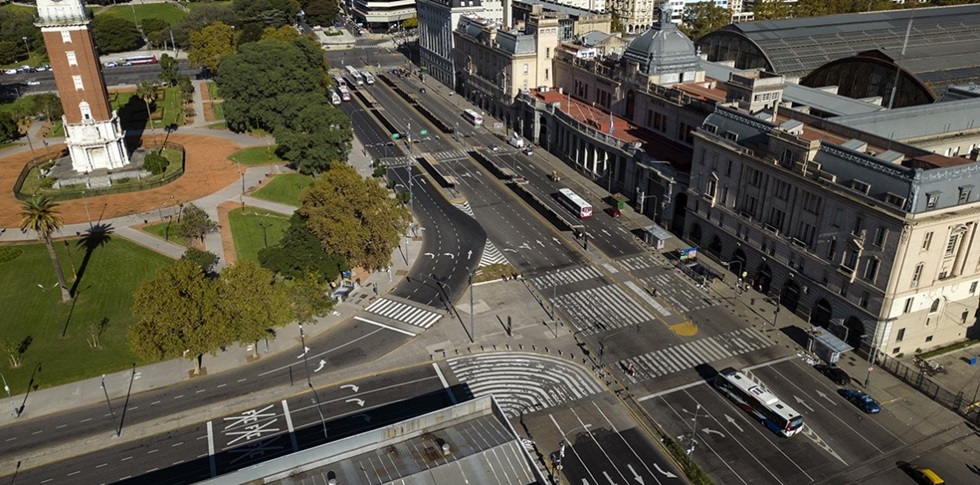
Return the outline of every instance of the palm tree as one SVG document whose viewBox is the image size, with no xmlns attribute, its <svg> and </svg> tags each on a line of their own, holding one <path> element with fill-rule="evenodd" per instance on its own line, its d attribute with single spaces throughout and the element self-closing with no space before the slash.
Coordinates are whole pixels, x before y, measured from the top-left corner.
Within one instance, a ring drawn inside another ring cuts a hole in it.
<svg viewBox="0 0 980 485">
<path fill-rule="evenodd" d="M 136 96 L 142 99 L 146 107 L 148 119 L 152 133 L 154 126 L 151 116 L 151 105 L 157 98 L 157 88 L 155 84 L 144 80 L 137 85 Z"/>
<path fill-rule="evenodd" d="M 62 293 L 63 302 L 71 301 L 71 295 L 56 253 L 52 239 L 52 234 L 56 231 L 60 231 L 63 224 L 63 220 L 58 209 L 58 204 L 43 196 L 37 196 L 23 203 L 21 215 L 20 228 L 25 234 L 29 229 L 35 231 L 39 240 L 45 244 L 52 262 Z"/>
</svg>

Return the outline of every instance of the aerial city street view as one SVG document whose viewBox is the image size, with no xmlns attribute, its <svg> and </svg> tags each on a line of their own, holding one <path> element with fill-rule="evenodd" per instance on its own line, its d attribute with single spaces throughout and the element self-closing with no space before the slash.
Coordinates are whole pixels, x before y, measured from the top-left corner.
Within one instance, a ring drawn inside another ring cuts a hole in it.
<svg viewBox="0 0 980 485">
<path fill-rule="evenodd" d="M 637 484 L 980 484 L 980 263 L 980 0 L 698 0 L 128 1 L 35 0 L 0 3 L 0 438 L 0 482 L 15 484 Z"/>
</svg>

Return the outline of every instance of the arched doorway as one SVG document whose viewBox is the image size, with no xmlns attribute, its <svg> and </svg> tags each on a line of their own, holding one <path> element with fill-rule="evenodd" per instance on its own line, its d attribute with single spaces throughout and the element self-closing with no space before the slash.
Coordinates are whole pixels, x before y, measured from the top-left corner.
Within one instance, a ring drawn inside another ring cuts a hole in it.
<svg viewBox="0 0 980 485">
<path fill-rule="evenodd" d="M 756 273 L 753 285 L 754 289 L 764 294 L 768 294 L 772 283 L 772 275 L 770 267 L 766 263 L 762 263 Z"/>
<path fill-rule="evenodd" d="M 698 223 L 694 223 L 691 228 L 689 236 L 693 244 L 700 245 L 702 236 L 702 229 Z"/>
<path fill-rule="evenodd" d="M 673 210 L 673 214 L 670 220 L 670 230 L 675 233 L 680 233 L 685 225 L 687 196 L 685 192 L 681 192 L 674 198 Z M 663 214 L 661 214 L 661 219 L 664 219 Z"/>
<path fill-rule="evenodd" d="M 780 294 L 780 304 L 792 312 L 795 313 L 798 307 L 800 295 L 800 286 L 794 281 L 790 280 L 785 283 Z"/>
<path fill-rule="evenodd" d="M 728 266 L 731 271 L 736 274 L 737 277 L 741 278 L 743 273 L 747 272 L 747 268 L 746 264 L 747 258 L 744 252 L 741 248 L 736 248 L 732 256 L 731 261 Z"/>
<path fill-rule="evenodd" d="M 539 121 L 539 126 L 537 144 L 541 147 L 546 150 L 546 151 L 550 149 L 550 144 L 548 136 L 548 130 L 546 121 L 543 116 Z"/>
<path fill-rule="evenodd" d="M 847 344 L 857 349 L 860 349 L 862 337 L 865 334 L 865 329 L 861 320 L 855 317 L 851 316 L 845 322 L 844 326 L 847 330 L 847 334 L 844 338 Z"/>
<path fill-rule="evenodd" d="M 716 255 L 720 255 L 722 251 L 722 243 L 720 237 L 717 235 L 713 235 L 710 243 L 707 248 Z"/>
<path fill-rule="evenodd" d="M 830 321 L 832 314 L 832 306 L 824 299 L 819 299 L 810 314 L 809 322 L 814 326 L 827 327 Z"/>
<path fill-rule="evenodd" d="M 632 120 L 634 116 L 635 100 L 636 96 L 634 90 L 631 89 L 627 91 L 626 97 L 625 116 L 628 120 Z"/>
</svg>

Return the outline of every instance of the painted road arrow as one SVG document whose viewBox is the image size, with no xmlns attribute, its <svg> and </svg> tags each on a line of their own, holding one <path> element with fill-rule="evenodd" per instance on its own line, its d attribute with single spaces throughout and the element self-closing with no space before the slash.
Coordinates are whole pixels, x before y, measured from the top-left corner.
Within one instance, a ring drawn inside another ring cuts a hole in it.
<svg viewBox="0 0 980 485">
<path fill-rule="evenodd" d="M 318 367 L 313 371 L 316 372 L 317 372 L 323 369 L 326 364 L 326 361 L 322 359 L 320 359 Z"/>
<path fill-rule="evenodd" d="M 429 257 L 434 259 L 436 254 L 427 252 L 423 254 L 426 256 L 430 256 Z"/>
<path fill-rule="evenodd" d="M 626 465 L 632 474 L 633 472 L 634 478 L 635 480 L 642 485 L 644 485 L 644 481 L 642 477 L 635 471 L 631 464 Z"/>
<path fill-rule="evenodd" d="M 359 407 L 363 407 L 364 404 L 364 400 L 355 398 L 353 399 L 349 399 L 344 402 L 350 403 L 353 402 L 357 404 L 358 404 Z"/>
<path fill-rule="evenodd" d="M 744 432 L 744 431 L 739 425 L 734 418 L 730 417 L 730 416 L 726 414 L 724 415 L 726 419 L 726 420 L 740 432 Z"/>
<path fill-rule="evenodd" d="M 467 253 L 467 258 L 468 260 L 472 258 L 472 250 L 469 250 Z"/>
<path fill-rule="evenodd" d="M 820 397 L 826 400 L 835 406 L 837 406 L 837 402 L 831 398 L 826 394 L 823 392 L 818 390 L 817 393 Z"/>
<path fill-rule="evenodd" d="M 350 388 L 354 393 L 358 392 L 359 388 L 359 387 L 353 384 L 346 384 L 341 386 L 340 385 L 341 389 Z"/>
<path fill-rule="evenodd" d="M 454 259 L 455 255 L 452 253 L 443 253 L 443 255 L 449 257 L 450 259 Z"/>
<path fill-rule="evenodd" d="M 668 471 L 663 470 L 657 463 L 653 463 L 654 467 L 656 468 L 658 472 L 664 475 L 665 477 L 670 478 L 677 478 L 677 475 L 674 474 Z"/>
<path fill-rule="evenodd" d="M 794 398 L 797 402 L 799 404 L 807 409 L 811 412 L 812 412 L 816 411 L 806 403 L 803 399 L 795 395 L 794 394 Z"/>
<path fill-rule="evenodd" d="M 723 438 L 727 437 L 722 433 L 718 431 L 708 428 L 703 428 L 702 431 L 705 434 L 715 434 Z"/>
</svg>

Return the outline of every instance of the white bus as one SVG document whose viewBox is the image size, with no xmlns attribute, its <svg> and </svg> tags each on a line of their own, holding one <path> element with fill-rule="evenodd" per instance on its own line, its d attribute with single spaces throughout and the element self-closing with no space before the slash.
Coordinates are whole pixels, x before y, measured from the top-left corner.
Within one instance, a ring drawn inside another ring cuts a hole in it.
<svg viewBox="0 0 980 485">
<path fill-rule="evenodd" d="M 565 188 L 561 188 L 559 191 L 559 200 L 576 214 L 581 219 L 587 218 L 592 216 L 593 210 L 592 206 L 585 200 L 569 189 Z"/>
<path fill-rule="evenodd" d="M 359 72 L 352 66 L 348 65 L 345 68 L 347 75 L 351 80 L 352 84 L 358 86 L 363 85 L 363 78 Z"/>
<path fill-rule="evenodd" d="M 158 62 L 157 56 L 149 55 L 139 56 L 128 57 L 124 59 L 124 65 L 129 66 L 135 65 L 154 64 Z"/>
<path fill-rule="evenodd" d="M 342 85 L 346 85 L 347 84 L 345 79 L 339 74 L 334 74 L 330 77 L 332 77 L 338 87 Z"/>
<path fill-rule="evenodd" d="M 803 417 L 788 405 L 782 402 L 770 391 L 756 377 L 732 368 L 727 368 L 720 371 L 714 382 L 715 386 L 739 407 L 753 415 L 772 431 L 786 437 L 799 433 L 802 429 L 803 423 Z"/>
<path fill-rule="evenodd" d="M 346 102 L 351 100 L 351 95 L 349 90 L 346 84 L 338 86 L 338 91 L 342 100 Z"/>
<path fill-rule="evenodd" d="M 372 85 L 375 83 L 375 79 L 373 75 L 366 71 L 362 73 L 364 78 L 365 83 L 368 85 Z"/>
<path fill-rule="evenodd" d="M 467 109 L 463 111 L 463 118 L 475 126 L 481 126 L 483 123 L 483 118 L 480 114 L 475 111 L 471 109 Z"/>
</svg>

